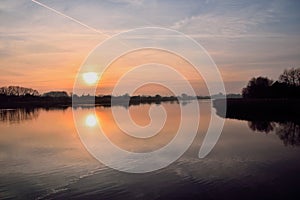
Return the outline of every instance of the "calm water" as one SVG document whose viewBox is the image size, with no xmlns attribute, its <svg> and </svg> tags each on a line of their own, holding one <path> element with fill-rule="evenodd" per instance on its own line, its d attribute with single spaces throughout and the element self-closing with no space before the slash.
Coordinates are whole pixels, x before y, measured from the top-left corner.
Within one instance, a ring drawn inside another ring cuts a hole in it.
<svg viewBox="0 0 300 200">
<path fill-rule="evenodd" d="M 74 198 L 83 199 L 87 198 L 96 199 L 224 199 L 285 198 L 299 198 L 300 174 L 300 145 L 299 124 L 289 123 L 250 122 L 238 120 L 227 119 L 221 136 L 217 144 L 209 155 L 203 159 L 198 159 L 198 153 L 211 117 L 219 117 L 209 111 L 210 101 L 194 101 L 185 105 L 182 109 L 192 109 L 199 102 L 201 111 L 200 125 L 197 136 L 193 144 L 181 158 L 164 169 L 144 174 L 129 174 L 108 168 L 95 159 L 87 152 L 82 144 L 76 131 L 71 108 L 46 110 L 42 109 L 12 110 L 0 110 L 0 199 L 61 199 Z M 164 127 L 159 134 L 146 140 L 131 139 L 120 131 L 112 119 L 111 108 L 97 107 L 96 112 L 97 120 L 107 132 L 107 136 L 116 144 L 124 149 L 136 152 L 145 152 L 154 150 L 162 147 L 174 137 L 180 117 L 179 105 L 166 103 L 163 104 L 168 114 L 168 119 Z M 146 125 L 151 121 L 148 115 L 149 105 L 130 106 L 130 114 L 138 125 Z M 86 108 L 78 108 L 74 111 L 82 117 L 81 125 L 93 130 L 95 124 L 92 116 L 93 110 Z M 190 123 L 198 123 L 191 116 Z M 121 112 L 124 107 L 117 107 Z"/>
</svg>

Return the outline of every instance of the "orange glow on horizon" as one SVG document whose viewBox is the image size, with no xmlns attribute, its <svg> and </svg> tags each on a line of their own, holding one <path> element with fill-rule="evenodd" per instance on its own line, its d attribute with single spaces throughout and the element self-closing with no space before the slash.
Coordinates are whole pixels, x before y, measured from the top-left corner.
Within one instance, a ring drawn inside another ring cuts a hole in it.
<svg viewBox="0 0 300 200">
<path fill-rule="evenodd" d="M 103 74 L 99 82 L 97 90 L 97 94 L 111 94 L 114 87 L 118 80 L 125 74 L 134 68 L 142 65 L 152 63 L 156 63 L 168 66 L 177 70 L 179 74 L 183 75 L 190 83 L 196 92 L 203 94 L 207 93 L 207 89 L 205 84 L 202 78 L 194 68 L 191 64 L 182 58 L 169 52 L 161 50 L 149 49 L 143 49 L 145 50 L 133 51 L 120 57 L 111 64 L 106 70 Z M 149 87 L 149 84 L 148 87 L 140 87 L 139 91 L 135 94 L 144 94 L 149 95 L 162 94 L 171 95 L 169 92 L 161 87 L 158 87 L 153 85 Z M 158 74 L 155 69 L 155 64 L 153 64 L 153 72 L 145 71 L 145 73 L 140 75 L 137 79 L 150 79 L 151 81 L 151 76 L 159 77 L 163 80 L 168 80 L 168 76 L 165 74 Z M 169 79 L 170 83 L 181 84 L 180 80 L 173 80 Z M 130 86 L 131 82 L 127 82 L 128 86 Z"/>
</svg>

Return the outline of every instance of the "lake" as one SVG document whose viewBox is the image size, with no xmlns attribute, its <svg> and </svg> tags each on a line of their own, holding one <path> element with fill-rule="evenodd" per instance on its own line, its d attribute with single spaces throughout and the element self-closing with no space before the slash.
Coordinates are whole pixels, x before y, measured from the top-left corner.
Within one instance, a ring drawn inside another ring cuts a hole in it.
<svg viewBox="0 0 300 200">
<path fill-rule="evenodd" d="M 96 107 L 96 121 L 93 117 L 93 108 L 74 108 L 57 109 L 29 109 L 0 110 L 0 199 L 105 199 L 250 199 L 299 198 L 300 174 L 300 142 L 299 125 L 292 122 L 281 123 L 262 121 L 251 122 L 234 119 L 226 119 L 222 133 L 215 147 L 205 158 L 199 159 L 198 153 L 206 132 L 210 118 L 220 118 L 215 113 L 214 109 L 210 112 L 211 101 L 206 100 L 187 102 L 181 109 L 191 110 L 199 103 L 201 113 L 198 132 L 195 139 L 191 146 L 177 161 L 162 169 L 143 174 L 133 174 L 117 171 L 106 166 L 94 158 L 85 148 L 81 141 L 76 129 L 73 118 L 73 111 L 83 119 L 79 122 L 89 130 L 94 128 L 97 122 L 106 130 L 107 136 L 113 143 L 126 150 L 134 152 L 147 152 L 161 148 L 174 138 L 180 119 L 180 109 L 178 103 L 162 103 L 168 115 L 165 125 L 159 134 L 144 140 L 131 138 L 120 130 L 114 122 L 110 107 Z M 142 127 L 150 123 L 148 111 L 151 106 L 160 106 L 144 104 L 128 107 L 117 106 L 116 112 L 122 112 L 128 108 L 134 121 Z M 191 115 L 189 119 L 190 124 L 198 123 Z M 111 156 L 108 150 L 106 155 Z M 186 132 L 190 134 L 187 127 Z"/>
</svg>

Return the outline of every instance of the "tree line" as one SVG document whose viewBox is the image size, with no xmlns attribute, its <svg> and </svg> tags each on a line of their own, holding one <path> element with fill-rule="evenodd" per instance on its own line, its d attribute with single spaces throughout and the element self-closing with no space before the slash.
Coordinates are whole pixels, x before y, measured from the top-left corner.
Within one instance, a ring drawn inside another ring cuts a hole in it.
<svg viewBox="0 0 300 200">
<path fill-rule="evenodd" d="M 285 69 L 283 73 L 279 76 L 279 79 L 275 82 L 267 77 L 262 77 L 252 78 L 248 83 L 246 87 L 242 89 L 242 94 L 243 98 L 300 98 L 300 68 L 293 68 L 289 69 Z"/>
<path fill-rule="evenodd" d="M 0 87 L 0 108 L 25 107 L 45 107 L 66 106 L 86 104 L 93 104 L 106 106 L 117 105 L 131 105 L 146 104 L 144 103 L 150 104 L 154 103 L 159 104 L 162 102 L 178 102 L 181 100 L 185 101 L 186 100 L 196 99 L 198 97 L 193 97 L 186 94 L 182 94 L 181 96 L 162 96 L 158 95 L 152 96 L 129 96 L 129 94 L 122 95 L 122 96 L 102 95 L 95 96 L 82 94 L 81 96 L 74 94 L 67 95 L 69 94 L 64 91 L 53 91 L 41 94 L 39 94 L 37 90 L 32 89 L 18 86 L 10 86 L 6 87 Z"/>
<path fill-rule="evenodd" d="M 9 86 L 7 87 L 1 87 L 0 90 L 0 95 L 13 96 L 39 96 L 39 92 L 38 91 L 31 88 L 27 88 L 18 86 Z"/>
</svg>

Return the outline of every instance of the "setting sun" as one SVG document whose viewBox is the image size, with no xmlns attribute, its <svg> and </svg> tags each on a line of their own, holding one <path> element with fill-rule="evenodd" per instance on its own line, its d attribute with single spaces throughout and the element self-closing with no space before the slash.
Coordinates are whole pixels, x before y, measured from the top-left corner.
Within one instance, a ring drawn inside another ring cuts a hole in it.
<svg viewBox="0 0 300 200">
<path fill-rule="evenodd" d="M 98 74 L 94 72 L 86 72 L 88 73 L 84 73 L 83 76 L 84 81 L 88 84 L 95 84 L 97 82 L 98 78 Z"/>
</svg>

